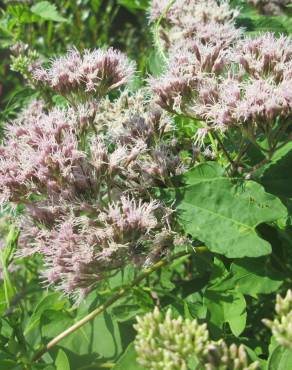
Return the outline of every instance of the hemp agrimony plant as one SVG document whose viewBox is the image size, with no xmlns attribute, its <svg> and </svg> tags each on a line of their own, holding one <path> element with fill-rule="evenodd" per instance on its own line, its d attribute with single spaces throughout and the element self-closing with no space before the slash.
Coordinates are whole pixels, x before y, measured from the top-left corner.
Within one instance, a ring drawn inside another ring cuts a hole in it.
<svg viewBox="0 0 292 370">
<path fill-rule="evenodd" d="M 292 268 L 291 233 L 292 44 L 288 2 L 172 0 L 143 2 L 129 0 L 89 5 L 112 23 L 107 29 L 119 28 L 119 16 L 108 17 L 113 8 L 119 14 L 121 7 L 131 23 L 130 40 L 145 38 L 145 49 L 151 35 L 153 39 L 146 56 L 138 47 L 133 61 L 133 47 L 122 51 L 118 49 L 121 34 L 108 35 L 113 47 L 101 35 L 97 47 L 85 48 L 89 40 L 69 39 L 67 51 L 57 54 L 50 47 L 55 28 L 65 30 L 57 23 L 67 22 L 68 3 L 59 8 L 47 1 L 9 5 L 3 14 L 3 25 L 11 17 L 31 25 L 31 43 L 27 36 L 10 36 L 11 71 L 18 73 L 28 97 L 26 103 L 19 98 L 19 108 L 5 124 L 0 149 L 1 261 L 0 288 L 0 368 L 74 370 L 113 368 L 130 370 L 271 369 L 292 367 L 291 278 Z M 80 2 L 80 9 L 75 9 L 72 18 L 91 34 L 93 21 L 85 11 L 89 2 Z M 263 33 L 263 16 L 269 24 Z M 276 317 L 272 314 L 276 295 Z M 42 28 L 45 36 L 36 37 Z M 277 28 L 282 20 L 281 33 Z"/>
</svg>

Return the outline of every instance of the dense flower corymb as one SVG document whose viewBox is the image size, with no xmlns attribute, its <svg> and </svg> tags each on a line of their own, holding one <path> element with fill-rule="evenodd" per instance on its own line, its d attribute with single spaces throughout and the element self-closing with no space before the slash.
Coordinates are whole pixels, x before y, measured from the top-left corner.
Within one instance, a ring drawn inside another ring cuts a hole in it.
<svg viewBox="0 0 292 370">
<path fill-rule="evenodd" d="M 232 128 L 244 128 L 246 135 L 254 141 L 255 134 L 263 132 L 267 135 L 274 130 L 277 122 L 283 126 L 282 134 L 284 134 L 292 112 L 292 96 L 291 92 L 292 80 L 292 42 L 290 37 L 284 36 L 276 37 L 272 32 L 252 39 L 248 37 L 240 41 L 233 47 L 227 50 L 212 46 L 196 47 L 197 43 L 193 41 L 193 45 L 183 48 L 180 54 L 174 56 L 170 53 L 169 61 L 165 72 L 161 77 L 150 79 L 150 85 L 156 96 L 156 101 L 162 108 L 172 112 L 182 113 L 190 117 L 198 119 L 205 123 L 205 128 L 219 130 L 223 132 Z M 277 144 L 271 143 L 271 151 Z"/>
<path fill-rule="evenodd" d="M 92 99 L 69 108 L 47 110 L 43 102 L 36 101 L 8 126 L 4 142 L 1 147 L 0 178 L 1 200 L 2 204 L 8 201 L 25 206 L 25 213 L 21 219 L 21 231 L 18 254 L 24 257 L 38 252 L 43 256 L 45 268 L 42 274 L 47 283 L 74 297 L 78 300 L 114 271 L 130 263 L 136 266 L 149 265 L 165 254 L 173 246 L 175 234 L 170 227 L 172 211 L 152 198 L 149 189 L 154 185 L 163 185 L 169 182 L 170 177 L 181 172 L 185 167 L 178 154 L 178 148 L 172 144 L 172 123 L 158 106 L 144 98 L 143 93 L 132 95 L 125 92 L 118 99 L 111 101 L 107 98 L 96 100 Z"/>
<path fill-rule="evenodd" d="M 160 21 L 160 25 L 159 29 L 161 41 L 167 49 L 175 46 L 183 46 L 186 41 L 191 40 L 196 40 L 206 44 L 221 44 L 221 48 L 229 45 L 241 35 L 241 30 L 234 27 L 234 20 L 239 13 L 237 9 L 231 8 L 228 1 L 222 1 L 210 0 L 206 1 L 198 0 L 180 0 L 171 2 L 169 1 L 161 1 L 153 0 L 150 9 L 150 21 L 155 22 Z"/>
<path fill-rule="evenodd" d="M 130 82 L 135 72 L 135 63 L 129 61 L 125 55 L 118 51 L 111 48 L 107 50 L 97 49 L 92 51 L 86 50 L 82 54 L 76 49 L 71 49 L 64 57 L 59 57 L 52 61 L 49 69 L 40 68 L 35 70 L 33 74 L 34 79 L 41 84 L 47 85 L 63 96 L 69 97 L 74 94 L 78 94 L 79 100 L 86 99 L 91 95 L 101 97 L 105 95 L 110 91 L 118 88 Z"/>
<path fill-rule="evenodd" d="M 54 109 L 48 114 L 44 112 L 40 103 L 33 103 L 29 110 L 24 112 L 23 116 L 8 127 L 5 144 L 0 147 L 1 154 L 0 165 L 0 176 L 1 202 L 8 201 L 12 201 L 16 202 L 21 201 L 26 202 L 32 193 L 41 194 L 50 194 L 51 197 L 60 196 L 66 198 L 75 196 L 80 190 L 80 186 L 84 192 L 84 184 L 87 184 L 87 171 L 83 160 L 84 154 L 78 148 L 78 142 L 74 130 L 74 122 L 69 118 L 63 110 Z"/>
</svg>

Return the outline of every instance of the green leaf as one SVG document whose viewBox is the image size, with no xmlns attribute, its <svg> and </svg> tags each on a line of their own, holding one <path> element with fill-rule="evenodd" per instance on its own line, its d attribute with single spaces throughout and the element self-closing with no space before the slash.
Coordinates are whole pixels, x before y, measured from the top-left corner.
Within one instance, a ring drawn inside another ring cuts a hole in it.
<svg viewBox="0 0 292 370">
<path fill-rule="evenodd" d="M 70 363 L 76 370 L 91 365 L 95 361 L 110 362 L 121 355 L 123 348 L 119 325 L 115 317 L 106 312 L 102 313 L 104 314 L 99 315 L 75 332 L 63 339 L 60 346 L 65 351 Z M 42 337 L 47 341 L 56 336 L 83 318 L 97 306 L 103 304 L 96 292 L 92 292 L 80 305 L 77 310 L 69 310 L 56 311 L 50 310 L 44 312 L 40 321 L 40 329 Z"/>
<path fill-rule="evenodd" d="M 266 258 L 262 258 L 254 259 L 246 258 L 232 263 L 230 270 L 233 275 L 232 279 L 234 282 L 234 286 L 236 290 L 246 295 L 255 296 L 258 294 L 269 294 L 276 291 L 281 286 L 282 282 L 282 276 L 273 269 L 269 262 Z"/>
<path fill-rule="evenodd" d="M 108 313 L 104 313 L 96 318 L 76 332 L 65 338 L 61 344 L 63 348 L 67 349 L 75 354 L 79 355 L 81 361 L 81 357 L 93 353 L 105 358 L 113 358 L 121 354 L 122 350 L 121 341 L 118 324 Z M 73 323 L 83 318 L 85 316 L 77 316 Z M 59 332 L 66 329 L 68 326 L 62 327 L 59 328 Z M 54 325 L 54 321 L 52 321 L 50 325 Z M 45 330 L 42 335 L 46 335 Z"/>
<path fill-rule="evenodd" d="M 37 21 L 37 17 L 31 11 L 27 5 L 28 4 L 12 4 L 14 5 L 9 5 L 7 8 L 7 14 L 8 14 L 13 17 L 12 18 L 9 23 L 13 24 L 28 24 L 33 23 Z"/>
<path fill-rule="evenodd" d="M 223 325 L 225 322 L 229 323 L 230 328 L 232 332 L 235 336 L 239 336 L 245 328 L 246 322 L 246 303 L 244 297 L 241 293 L 235 291 L 231 291 L 221 292 L 215 290 L 211 288 L 207 289 L 204 295 L 204 304 L 207 308 L 210 316 L 209 320 L 210 324 L 216 328 L 216 332 L 218 335 L 218 329 L 222 329 Z"/>
<path fill-rule="evenodd" d="M 41 1 L 31 7 L 31 12 L 37 15 L 41 18 L 45 20 L 53 21 L 58 22 L 68 22 L 67 19 L 66 19 L 59 14 L 55 5 L 47 1 Z"/>
<path fill-rule="evenodd" d="M 273 351 L 269 359 L 268 363 L 267 370 L 285 370 L 292 369 L 292 350 L 286 348 L 281 346 L 277 346 Z"/>
<path fill-rule="evenodd" d="M 265 167 L 260 181 L 268 192 L 277 196 L 282 200 L 289 210 L 290 224 L 292 223 L 292 217 L 291 219 L 292 209 L 292 175 L 291 171 L 292 161 L 292 141 L 276 152 L 271 163 Z"/>
<path fill-rule="evenodd" d="M 5 242 L 5 247 L 0 252 L 0 261 L 2 270 L 3 280 L 3 285 L 5 296 L 5 301 L 6 307 L 10 307 L 10 302 L 16 292 L 15 287 L 14 287 L 10 278 L 10 274 L 8 269 L 10 262 L 11 264 L 12 257 L 17 245 L 18 235 L 19 237 L 19 231 L 12 225 L 10 228 L 8 235 Z M 0 305 L 1 307 L 1 302 Z"/>
<path fill-rule="evenodd" d="M 51 310 L 52 311 L 58 311 L 63 309 L 66 303 L 66 301 L 60 299 L 60 294 L 58 293 L 53 293 L 46 296 L 39 302 L 34 311 L 28 322 L 25 330 L 24 333 L 26 335 L 32 330 L 39 326 L 42 315 L 47 311 Z"/>
<path fill-rule="evenodd" d="M 219 180 L 223 178 L 224 178 L 224 170 L 220 165 L 215 162 L 207 162 L 205 163 L 199 164 L 188 171 L 182 175 L 181 176 L 182 181 L 187 185 L 193 185 L 207 181 L 213 180 L 211 181 L 213 181 L 217 179 Z"/>
<path fill-rule="evenodd" d="M 238 26 L 244 27 L 246 29 L 247 33 L 256 34 L 263 32 L 273 32 L 277 34 L 281 34 L 283 33 L 290 34 L 292 30 L 292 22 L 290 17 L 284 15 L 282 16 L 274 16 L 260 15 L 254 11 L 241 12 L 241 16 L 238 17 L 236 21 Z"/>
<path fill-rule="evenodd" d="M 69 361 L 66 354 L 63 350 L 60 349 L 58 352 L 55 362 L 56 368 L 56 370 L 70 370 L 70 366 Z"/>
<path fill-rule="evenodd" d="M 134 343 L 131 343 L 126 350 L 114 367 L 111 369 L 116 370 L 146 370 L 145 368 L 138 364 L 136 359 L 137 355 L 134 347 Z"/>
<path fill-rule="evenodd" d="M 159 76 L 163 71 L 165 67 L 165 61 L 161 56 L 161 54 L 157 51 L 152 51 L 147 59 L 147 66 L 150 73 L 152 75 L 155 77 Z"/>
<path fill-rule="evenodd" d="M 118 4 L 122 5 L 128 9 L 130 10 L 134 10 L 138 9 L 145 10 L 148 8 L 149 2 L 148 0 L 118 0 Z"/>
<path fill-rule="evenodd" d="M 220 253 L 230 258 L 257 257 L 271 253 L 271 247 L 269 243 L 261 238 L 256 231 L 256 227 L 262 223 L 272 222 L 286 216 L 287 212 L 281 201 L 274 196 L 265 192 L 262 186 L 254 182 L 250 181 L 239 185 L 233 184 L 231 179 L 216 177 L 210 178 L 203 173 L 201 180 L 194 176 L 195 184 L 181 189 L 177 189 L 177 210 L 179 222 L 187 233 L 194 237 L 204 242 L 212 252 Z"/>
<path fill-rule="evenodd" d="M 120 304 L 112 308 L 111 312 L 114 316 L 119 322 L 126 321 L 133 318 L 137 316 L 139 314 L 144 312 L 140 309 L 139 305 L 135 304 L 121 304 L 120 302 Z"/>
</svg>

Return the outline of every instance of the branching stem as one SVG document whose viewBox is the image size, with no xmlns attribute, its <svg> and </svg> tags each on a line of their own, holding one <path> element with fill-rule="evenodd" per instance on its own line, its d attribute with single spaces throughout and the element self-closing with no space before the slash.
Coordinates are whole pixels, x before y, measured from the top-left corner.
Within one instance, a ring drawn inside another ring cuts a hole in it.
<svg viewBox="0 0 292 370">
<path fill-rule="evenodd" d="M 140 274 L 129 284 L 121 288 L 103 304 L 94 310 L 79 321 L 61 333 L 53 339 L 46 345 L 42 348 L 34 355 L 32 360 L 33 362 L 38 360 L 49 350 L 57 344 L 66 337 L 74 332 L 103 312 L 109 307 L 121 298 L 127 294 L 142 281 L 146 278 L 151 274 L 161 268 L 167 265 L 173 261 L 181 257 L 188 255 L 189 253 L 188 251 L 184 251 L 176 254 L 168 258 L 162 259 L 149 268 L 147 268 Z M 196 251 L 205 251 L 206 247 L 202 246 L 200 247 L 196 247 Z"/>
</svg>

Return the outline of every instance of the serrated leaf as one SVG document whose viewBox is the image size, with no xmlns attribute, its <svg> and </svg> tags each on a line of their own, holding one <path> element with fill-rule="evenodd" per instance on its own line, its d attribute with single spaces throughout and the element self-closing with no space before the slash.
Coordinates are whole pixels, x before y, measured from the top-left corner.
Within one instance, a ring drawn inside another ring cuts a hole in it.
<svg viewBox="0 0 292 370">
<path fill-rule="evenodd" d="M 70 370 L 70 366 L 69 361 L 66 354 L 63 350 L 60 349 L 58 352 L 55 362 L 56 368 L 56 370 Z"/>
<path fill-rule="evenodd" d="M 31 7 L 31 12 L 37 15 L 43 19 L 58 22 L 67 22 L 67 19 L 66 19 L 58 13 L 56 6 L 47 1 L 41 1 Z"/>
<path fill-rule="evenodd" d="M 201 182 L 196 178 L 197 184 L 181 189 L 177 190 L 177 197 L 178 203 L 177 210 L 179 222 L 186 232 L 195 238 L 199 239 L 205 243 L 211 251 L 222 254 L 230 258 L 257 257 L 271 253 L 271 247 L 269 243 L 261 238 L 256 231 L 256 227 L 262 223 L 272 222 L 284 217 L 287 215 L 287 210 L 278 198 L 265 192 L 262 186 L 254 182 L 248 182 L 238 185 L 234 185 L 230 179 L 220 178 L 215 177 L 207 179 L 203 176 Z"/>
</svg>

